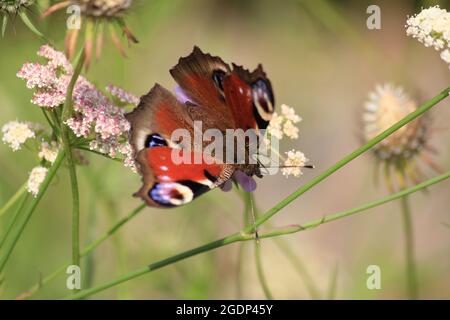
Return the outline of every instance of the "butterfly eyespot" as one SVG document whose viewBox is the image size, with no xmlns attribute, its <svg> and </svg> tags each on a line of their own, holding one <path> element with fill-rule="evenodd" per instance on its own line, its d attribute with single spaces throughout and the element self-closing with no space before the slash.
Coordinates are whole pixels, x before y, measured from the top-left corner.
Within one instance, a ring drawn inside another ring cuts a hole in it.
<svg viewBox="0 0 450 320">
<path fill-rule="evenodd" d="M 159 204 L 163 206 L 170 207 L 183 205 L 188 203 L 198 196 L 210 190 L 210 187 L 206 184 L 189 180 L 183 180 L 177 182 L 159 183 L 155 183 L 152 188 L 148 192 L 148 196 L 154 201 Z"/>
<path fill-rule="evenodd" d="M 163 206 L 177 206 L 185 204 L 191 201 L 195 197 L 192 191 L 189 187 L 179 183 L 156 183 L 148 192 L 149 197 L 154 201 Z"/>
<path fill-rule="evenodd" d="M 223 93 L 224 89 L 223 83 L 226 73 L 222 70 L 215 70 L 213 73 L 212 77 L 214 82 L 220 91 Z"/>
<path fill-rule="evenodd" d="M 145 142 L 145 147 L 147 148 L 151 148 L 161 146 L 168 146 L 168 145 L 165 139 L 158 134 L 151 134 L 147 136 Z"/>
<path fill-rule="evenodd" d="M 268 125 L 274 111 L 274 100 L 272 90 L 270 84 L 266 81 L 262 79 L 257 79 L 252 85 L 253 109 L 253 113 L 259 129 L 265 129 Z"/>
<path fill-rule="evenodd" d="M 254 102 L 255 104 L 259 104 L 263 109 L 264 111 L 269 112 L 273 112 L 273 108 L 274 102 L 273 94 L 270 85 L 266 81 L 262 79 L 258 79 L 253 83 L 252 87 L 252 91 Z"/>
</svg>

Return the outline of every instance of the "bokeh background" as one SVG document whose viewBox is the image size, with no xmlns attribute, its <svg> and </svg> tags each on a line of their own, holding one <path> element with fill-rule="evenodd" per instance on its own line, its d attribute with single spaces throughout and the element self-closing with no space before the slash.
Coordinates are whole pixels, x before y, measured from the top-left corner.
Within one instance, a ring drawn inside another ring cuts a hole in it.
<svg viewBox="0 0 450 320">
<path fill-rule="evenodd" d="M 296 189 L 359 146 L 359 118 L 363 103 L 376 84 L 389 81 L 402 86 L 421 103 L 449 85 L 449 69 L 435 51 L 406 36 L 404 27 L 407 16 L 419 12 L 420 8 L 437 4 L 448 9 L 450 1 L 348 1 L 202 0 L 180 1 L 144 0 L 136 2 L 125 18 L 140 42 L 127 49 L 128 59 L 123 59 L 108 41 L 102 59 L 93 63 L 86 76 L 101 88 L 109 84 L 119 85 L 139 96 L 145 93 L 157 82 L 169 88 L 176 86 L 168 70 L 195 45 L 230 62 L 234 62 L 253 69 L 261 61 L 273 84 L 277 106 L 283 103 L 293 106 L 302 117 L 299 140 L 281 147 L 286 150 L 293 147 L 302 150 L 315 166 L 316 170 L 306 170 L 301 178 L 285 178 L 280 174 L 259 180 L 255 196 L 257 204 L 263 211 L 270 208 Z M 261 241 L 263 265 L 269 286 L 276 299 L 311 299 L 301 272 L 305 268 L 318 290 L 319 296 L 346 299 L 406 299 L 406 288 L 401 217 L 398 202 L 393 202 L 358 215 L 320 226 L 316 229 L 284 237 L 284 241 L 295 255 L 295 263 L 288 259 L 272 239 Z M 88 257 L 89 275 L 82 280 L 86 286 L 102 283 L 126 272 L 237 231 L 242 225 L 243 203 L 236 193 L 215 190 L 184 207 L 170 210 L 146 209 Z M 194 257 L 125 283 L 93 296 L 97 298 L 146 299 L 200 299 L 265 298 L 255 268 L 254 243 L 248 242 L 243 245 L 235 244 Z M 71 215 L 70 188 L 66 170 L 61 170 L 30 221 L 7 266 L 0 289 L 1 298 L 14 298 L 71 258 Z M 414 227 L 420 298 L 450 299 L 450 229 L 442 223 L 450 223 L 449 194 L 450 182 L 446 181 L 411 197 Z M 140 187 L 140 177 L 118 163 L 90 154 L 90 165 L 78 169 L 81 187 L 82 242 L 87 243 L 141 203 L 131 194 Z M 382 197 L 388 193 L 383 185 L 375 186 L 372 157 L 364 155 L 306 193 L 276 215 L 271 224 L 278 226 L 305 222 Z M 11 119 L 45 122 L 39 109 L 30 103 L 31 93 L 15 75 L 25 61 L 34 61 L 41 42 L 18 20 L 0 42 L 0 126 Z M 0 143 L 0 204 L 4 203 L 27 178 L 29 172 L 37 163 L 35 156 L 25 150 L 13 153 L 6 145 Z M 449 137 L 450 103 L 446 100 L 433 110 L 435 132 L 431 143 L 440 152 L 432 157 L 446 170 L 450 167 Z M 37 24 L 59 48 L 63 49 L 66 15 L 62 12 Z M 68 295 L 64 274 L 39 291 L 36 298 L 58 298 Z M 382 290 L 366 289 L 366 267 L 374 264 L 380 266 L 382 273 Z M 381 8 L 382 30 L 367 30 L 368 4 L 378 4 Z M 0 222 L 0 231 L 8 220 L 6 215 Z"/>
</svg>

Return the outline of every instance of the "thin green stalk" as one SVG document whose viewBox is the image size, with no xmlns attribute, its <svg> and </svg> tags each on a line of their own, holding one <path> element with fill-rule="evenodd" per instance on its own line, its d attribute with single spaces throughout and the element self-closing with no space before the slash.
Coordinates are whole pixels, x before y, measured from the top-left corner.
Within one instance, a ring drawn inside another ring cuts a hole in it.
<svg viewBox="0 0 450 320">
<path fill-rule="evenodd" d="M 40 189 L 37 195 L 30 203 L 28 207 L 23 215 L 23 220 L 19 222 L 18 228 L 15 234 L 13 234 L 13 241 L 6 244 L 5 250 L 3 250 L 4 254 L 0 259 L 0 273 L 1 273 L 9 258 L 16 244 L 32 215 L 37 206 L 45 193 L 50 183 L 54 177 L 62 162 L 65 156 L 64 151 L 60 151 L 54 163 L 50 168 L 45 178 L 40 187 Z"/>
<path fill-rule="evenodd" d="M 94 241 L 92 243 L 85 247 L 81 253 L 81 256 L 84 256 L 93 250 L 103 242 L 118 231 L 121 227 L 133 218 L 145 208 L 146 208 L 146 204 L 142 204 L 136 208 L 127 216 L 123 218 L 110 229 L 107 231 L 101 236 Z"/>
<path fill-rule="evenodd" d="M 404 195 L 401 200 L 402 217 L 403 221 L 405 241 L 405 254 L 406 262 L 407 278 L 408 294 L 408 298 L 415 301 L 418 297 L 418 291 L 416 270 L 414 254 L 414 242 L 413 229 L 408 197 Z"/>
<path fill-rule="evenodd" d="M 241 242 L 238 249 L 237 267 L 236 276 L 236 292 L 237 300 L 238 300 L 242 299 L 243 295 L 243 290 L 242 286 L 243 278 L 243 266 L 245 243 Z"/>
<path fill-rule="evenodd" d="M 74 72 L 72 76 L 67 90 L 65 102 L 62 115 L 61 134 L 64 149 L 67 156 L 68 169 L 70 177 L 72 196 L 72 264 L 78 266 L 80 265 L 79 239 L 79 227 L 80 223 L 79 212 L 79 193 L 75 162 L 73 158 L 72 150 L 70 142 L 69 128 L 62 123 L 71 116 L 73 109 L 73 91 L 82 68 L 85 58 L 84 54 L 80 53 Z"/>
<path fill-rule="evenodd" d="M 145 274 L 188 258 L 217 248 L 241 241 L 254 240 L 254 235 L 246 233 L 244 230 L 242 232 L 233 234 L 224 238 L 209 243 L 154 263 L 121 276 L 113 280 L 89 289 L 83 290 L 78 293 L 68 297 L 68 299 L 81 299 L 89 296 Z M 337 220 L 366 210 L 383 204 L 424 189 L 444 180 L 450 178 L 450 171 L 442 175 L 435 177 L 417 185 L 388 196 L 353 209 L 329 215 L 302 225 L 297 225 L 277 230 L 259 233 L 260 238 L 265 238 L 278 236 L 303 231 L 308 229 L 312 229 L 322 224 Z"/>
<path fill-rule="evenodd" d="M 338 267 L 338 266 L 337 262 L 333 269 L 330 277 L 330 281 L 326 299 L 327 298 L 329 300 L 335 299 L 336 295 L 337 287 Z"/>
<path fill-rule="evenodd" d="M 294 253 L 290 246 L 286 243 L 284 239 L 280 238 L 274 238 L 276 244 L 281 251 L 286 257 L 296 270 L 304 282 L 308 292 L 312 299 L 320 299 L 320 294 L 318 288 L 301 259 Z M 240 192 L 238 189 L 238 194 L 244 201 L 246 204 L 246 192 L 244 191 Z M 248 216 L 247 211 L 244 211 L 244 222 L 248 223 Z M 255 204 L 255 211 L 258 215 L 260 211 Z M 267 227 L 272 229 L 273 227 L 270 223 L 266 223 Z M 244 242 L 240 245 L 243 246 Z"/>
<path fill-rule="evenodd" d="M 26 191 L 26 184 L 23 184 L 9 200 L 3 206 L 0 210 L 0 217 L 2 217 L 17 201 Z"/>
<path fill-rule="evenodd" d="M 91 295 L 132 279 L 140 276 L 152 271 L 154 271 L 179 261 L 183 260 L 201 253 L 207 252 L 212 250 L 238 241 L 242 241 L 243 237 L 241 234 L 237 233 L 228 237 L 220 239 L 190 250 L 183 252 L 179 254 L 157 262 L 131 272 L 119 277 L 116 279 L 93 288 L 83 290 L 67 298 L 72 299 L 80 299 L 85 298 Z M 254 241 L 254 235 L 250 238 Z"/>
<path fill-rule="evenodd" d="M 2 237 L 0 241 L 0 249 L 1 249 L 10 232 L 12 231 L 13 227 L 16 222 L 26 203 L 27 197 L 28 199 L 28 194 L 23 194 L 22 196 L 22 200 L 21 200 L 19 205 L 15 211 L 15 212 L 8 225 L 6 228 L 5 234 Z"/>
<path fill-rule="evenodd" d="M 120 228 L 133 218 L 145 208 L 146 208 L 146 204 L 142 204 L 134 209 L 130 214 L 118 221 L 115 225 L 105 232 L 99 237 L 88 245 L 81 251 L 80 256 L 82 258 L 90 253 L 101 244 L 111 236 L 115 234 Z M 49 275 L 40 280 L 40 281 L 24 293 L 23 296 L 26 296 L 28 298 L 32 296 L 41 288 L 49 282 L 56 278 L 60 274 L 64 272 L 69 264 L 70 263 L 66 263 Z"/>
<path fill-rule="evenodd" d="M 266 299 L 271 300 L 273 300 L 273 296 L 268 286 L 268 285 L 264 272 L 262 264 L 261 253 L 261 248 L 259 243 L 255 241 L 255 248 L 254 246 L 255 254 L 255 263 L 257 271 L 258 278 L 260 282 L 262 288 L 265 295 Z"/>
<path fill-rule="evenodd" d="M 372 139 L 356 150 L 349 154 L 319 175 L 298 189 L 276 205 L 266 213 L 258 218 L 256 221 L 256 227 L 258 227 L 273 216 L 278 212 L 297 198 L 335 172 L 365 152 L 397 130 L 421 115 L 430 109 L 439 102 L 448 97 L 450 90 L 450 86 L 437 95 L 423 104 L 413 112 L 409 114 L 386 130 Z M 243 231 L 246 233 L 250 233 L 254 226 L 248 225 Z"/>
<path fill-rule="evenodd" d="M 265 296 L 269 300 L 273 300 L 273 296 L 270 290 L 265 276 L 263 267 L 262 263 L 260 241 L 259 243 L 258 238 L 256 238 L 254 249 L 255 259 L 255 264 L 257 272 L 258 279 Z M 249 192 L 244 192 L 245 202 L 244 223 L 248 223 L 248 218 L 251 214 L 252 220 L 252 224 L 257 216 L 254 204 L 253 197 L 253 193 Z M 257 230 L 253 230 L 256 236 Z"/>
<path fill-rule="evenodd" d="M 317 287 L 312 277 L 306 268 L 304 264 L 297 256 L 293 251 L 289 245 L 284 241 L 286 239 L 278 238 L 274 238 L 275 243 L 282 252 L 294 267 L 302 279 L 309 294 L 312 299 L 319 299 L 320 297 L 319 289 Z"/>
</svg>

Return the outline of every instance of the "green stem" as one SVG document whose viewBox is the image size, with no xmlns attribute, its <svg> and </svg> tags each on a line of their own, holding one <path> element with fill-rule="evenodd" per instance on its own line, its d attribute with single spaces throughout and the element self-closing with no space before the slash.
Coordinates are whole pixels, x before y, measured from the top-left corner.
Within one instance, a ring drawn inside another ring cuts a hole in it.
<svg viewBox="0 0 450 320">
<path fill-rule="evenodd" d="M 274 238 L 275 242 L 278 247 L 290 262 L 297 271 L 302 279 L 309 294 L 312 299 L 319 299 L 320 295 L 319 291 L 312 277 L 305 266 L 302 260 L 300 260 L 289 245 L 284 241 L 282 241 L 286 239 L 278 238 Z"/>
<path fill-rule="evenodd" d="M 7 202 L 0 210 L 0 217 L 2 217 L 17 201 L 26 191 L 26 184 L 25 184 L 21 186 L 16 192 Z"/>
<path fill-rule="evenodd" d="M 179 254 L 157 262 L 131 272 L 119 277 L 116 279 L 96 287 L 80 291 L 80 292 L 69 297 L 69 299 L 81 299 L 119 284 L 153 271 L 157 270 L 173 263 L 183 260 L 201 253 L 207 252 L 220 247 L 239 241 L 243 239 L 241 234 L 237 233 L 228 237 L 217 240 L 196 248 L 183 252 Z M 254 235 L 250 238 L 254 241 Z"/>
<path fill-rule="evenodd" d="M 263 267 L 262 263 L 260 242 L 256 239 L 254 248 L 255 260 L 255 264 L 257 272 L 258 279 L 265 296 L 269 300 L 273 300 L 273 296 L 270 290 L 265 276 Z M 244 226 L 248 222 L 248 218 L 251 214 L 252 220 L 252 224 L 257 215 L 254 204 L 253 193 L 249 192 L 244 192 L 243 196 L 245 200 L 244 221 Z M 254 229 L 253 232 L 257 232 Z"/>
<path fill-rule="evenodd" d="M 144 204 L 142 204 L 136 208 L 127 216 L 122 219 L 117 223 L 110 229 L 107 231 L 101 236 L 94 241 L 92 243 L 85 247 L 81 253 L 81 256 L 84 256 L 93 250 L 103 242 L 118 231 L 121 227 L 143 210 L 147 206 Z"/>
<path fill-rule="evenodd" d="M 281 251 L 296 270 L 304 282 L 305 285 L 309 294 L 312 299 L 319 299 L 320 297 L 319 291 L 317 286 L 308 271 L 305 265 L 302 261 L 293 251 L 289 245 L 284 239 L 280 238 L 274 238 L 276 244 Z M 245 204 L 247 204 L 247 199 L 246 192 L 238 190 L 238 195 L 243 199 Z M 247 214 L 247 217 L 243 219 L 245 223 L 248 223 L 248 216 L 247 211 L 244 211 L 244 218 Z M 255 210 L 256 214 L 259 214 L 260 211 L 256 205 Z M 273 226 L 269 223 L 265 225 L 272 230 Z M 244 242 L 240 244 L 243 246 Z M 289 229 L 290 227 L 286 228 Z"/>
<path fill-rule="evenodd" d="M 255 263 L 257 271 L 258 278 L 260 282 L 262 288 L 265 295 L 266 299 L 271 300 L 273 300 L 273 295 L 272 295 L 267 283 L 262 264 L 260 243 L 259 245 L 259 243 L 255 241 Z"/>
<path fill-rule="evenodd" d="M 349 154 L 319 175 L 298 189 L 276 205 L 266 213 L 258 218 L 256 221 L 256 227 L 258 227 L 278 212 L 297 198 L 335 172 L 371 148 L 394 132 L 421 115 L 449 95 L 450 87 L 448 87 L 436 96 L 423 104 L 413 112 L 409 114 L 386 130 L 372 139 L 356 150 Z M 254 227 L 250 225 L 244 229 L 244 232 L 249 233 Z"/>
<path fill-rule="evenodd" d="M 145 208 L 146 208 L 146 204 L 142 204 L 134 209 L 130 214 L 118 221 L 115 225 L 105 232 L 99 237 L 88 245 L 81 251 L 80 256 L 82 258 L 90 253 L 101 244 L 111 236 L 115 234 L 120 228 L 133 218 Z M 36 284 L 24 293 L 23 296 L 26 296 L 28 298 L 32 296 L 41 288 L 46 284 L 57 277 L 60 274 L 65 271 L 69 263 L 66 263 L 49 275 L 43 278 L 40 282 Z"/>
<path fill-rule="evenodd" d="M 410 209 L 407 196 L 403 196 L 401 200 L 402 215 L 403 221 L 405 241 L 405 246 L 406 268 L 407 272 L 408 294 L 409 299 L 414 300 L 418 299 L 418 292 L 416 271 L 414 255 L 414 241 L 412 221 L 411 216 Z"/>
<path fill-rule="evenodd" d="M 80 266 L 79 237 L 79 193 L 75 162 L 73 158 L 72 150 L 70 141 L 69 128 L 63 124 L 72 115 L 73 107 L 73 91 L 82 68 L 85 57 L 83 53 L 81 52 L 78 57 L 76 66 L 67 90 L 65 104 L 63 109 L 61 125 L 61 136 L 63 144 L 63 147 L 67 156 L 68 169 L 70 177 L 72 196 L 72 265 Z"/>
<path fill-rule="evenodd" d="M 236 278 L 236 295 L 238 300 L 241 300 L 243 296 L 243 290 L 242 286 L 243 278 L 243 267 L 245 243 L 241 242 L 238 249 L 237 265 Z"/>
<path fill-rule="evenodd" d="M 45 178 L 40 187 L 40 189 L 36 197 L 33 199 L 23 215 L 23 220 L 19 222 L 19 226 L 17 231 L 13 236 L 13 241 L 7 245 L 4 251 L 4 255 L 0 259 L 0 274 L 7 262 L 16 244 L 32 215 L 37 206 L 45 193 L 50 183 L 54 177 L 63 160 L 65 156 L 64 151 L 60 151 L 54 163 L 48 172 Z"/>
<path fill-rule="evenodd" d="M 81 299 L 89 296 L 145 274 L 188 258 L 236 242 L 250 240 L 254 240 L 254 235 L 243 232 L 236 233 L 229 236 L 181 253 L 163 260 L 154 263 L 121 276 L 113 280 L 92 288 L 84 290 L 66 298 L 71 299 Z M 273 231 L 259 233 L 259 238 L 265 238 L 289 234 L 314 228 L 322 224 L 337 220 L 366 210 L 400 198 L 428 187 L 444 180 L 450 177 L 450 171 L 444 174 L 431 179 L 412 187 L 399 192 L 350 210 L 344 211 L 321 218 L 302 225 L 294 225 L 290 227 Z"/>
<path fill-rule="evenodd" d="M 330 277 L 330 281 L 328 291 L 326 298 L 326 299 L 331 300 L 335 299 L 337 288 L 338 267 L 338 264 L 336 264 L 333 269 Z"/>
<path fill-rule="evenodd" d="M 24 207 L 26 203 L 27 197 L 28 199 L 28 194 L 24 194 L 23 196 L 22 194 L 22 199 L 14 214 L 9 223 L 6 229 L 5 233 L 2 237 L 0 241 L 0 247 L 1 249 L 3 245 L 8 236 L 17 220 Z"/>
</svg>

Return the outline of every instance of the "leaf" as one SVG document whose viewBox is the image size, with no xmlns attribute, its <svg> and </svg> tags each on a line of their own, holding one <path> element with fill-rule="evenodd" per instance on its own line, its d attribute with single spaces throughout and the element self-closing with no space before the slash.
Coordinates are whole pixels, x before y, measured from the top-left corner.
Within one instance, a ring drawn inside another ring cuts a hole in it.
<svg viewBox="0 0 450 320">
<path fill-rule="evenodd" d="M 20 11 L 19 14 L 24 24 L 33 32 L 40 37 L 45 38 L 43 34 L 37 29 L 28 17 L 26 13 L 24 11 Z"/>
<path fill-rule="evenodd" d="M 2 37 L 3 39 L 6 29 L 6 28 L 8 21 L 8 15 L 4 15 L 2 26 Z"/>
<path fill-rule="evenodd" d="M 337 262 L 335 266 L 333 269 L 330 277 L 330 281 L 327 294 L 327 299 L 331 300 L 336 298 L 337 286 L 338 270 L 338 266 Z"/>
</svg>

